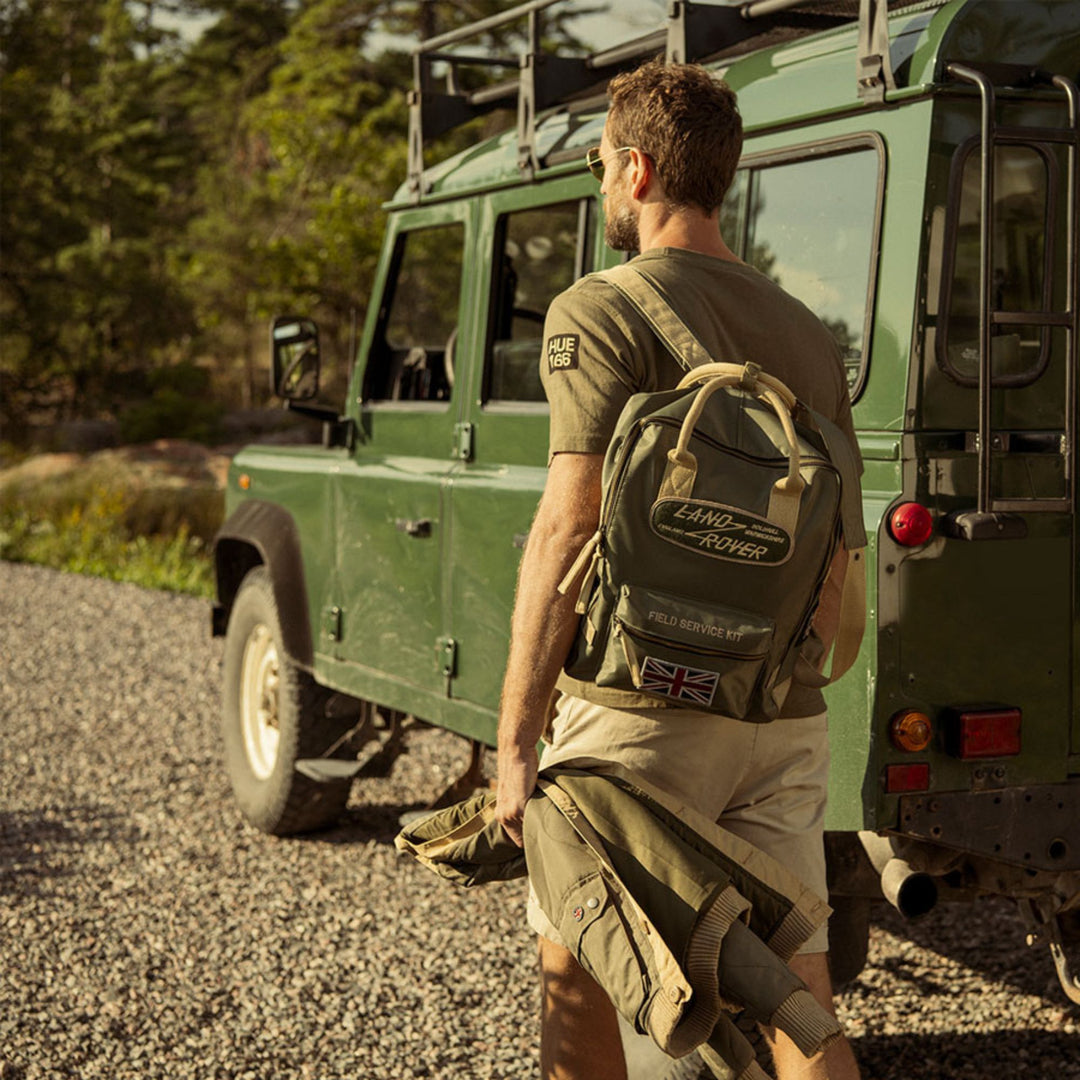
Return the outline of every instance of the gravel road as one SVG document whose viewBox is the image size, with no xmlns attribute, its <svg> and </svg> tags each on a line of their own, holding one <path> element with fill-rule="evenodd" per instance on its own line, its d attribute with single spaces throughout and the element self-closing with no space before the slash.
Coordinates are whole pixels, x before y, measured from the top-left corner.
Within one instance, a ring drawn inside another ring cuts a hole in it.
<svg viewBox="0 0 1080 1080">
<path fill-rule="evenodd" d="M 220 644 L 209 639 L 206 602 L 31 567 L 0 563 L 0 1080 L 179 1078 L 406 1080 L 412 1078 L 527 1080 L 538 1075 L 534 946 L 525 928 L 522 884 L 458 890 L 393 852 L 397 815 L 426 802 L 467 760 L 465 745 L 442 731 L 420 730 L 389 779 L 358 784 L 341 826 L 310 840 L 277 840 L 247 828 L 234 807 L 217 758 Z M 913 927 L 885 908 L 875 915 L 869 968 L 838 1002 L 867 1080 L 959 1078 L 1080 1078 L 1079 1014 L 1061 995 L 1047 957 L 1026 949 L 1019 921 L 1008 904 L 989 903 L 937 911 Z"/>
</svg>

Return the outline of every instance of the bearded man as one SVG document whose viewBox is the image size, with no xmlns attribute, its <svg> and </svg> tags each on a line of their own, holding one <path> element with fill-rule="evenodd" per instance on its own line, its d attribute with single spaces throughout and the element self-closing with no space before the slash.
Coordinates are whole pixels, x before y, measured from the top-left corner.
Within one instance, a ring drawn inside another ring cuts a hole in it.
<svg viewBox="0 0 1080 1080">
<path fill-rule="evenodd" d="M 547 315 L 541 373 L 551 410 L 549 473 L 521 564 L 499 723 L 497 818 L 519 845 L 526 803 L 535 788 L 538 768 L 582 758 L 615 762 L 673 794 L 778 860 L 819 894 L 826 895 L 823 823 L 829 761 L 825 704 L 818 689 L 794 686 L 777 721 L 761 725 L 659 703 L 656 699 L 570 680 L 561 670 L 579 626 L 573 599 L 559 595 L 558 585 L 599 522 L 603 459 L 620 413 L 630 394 L 676 387 L 682 370 L 635 309 L 601 277 L 586 277 L 555 299 Z M 600 144 L 586 161 L 603 184 L 606 242 L 616 250 L 641 252 L 635 259 L 716 361 L 756 363 L 847 433 L 857 453 L 847 386 L 837 345 L 811 311 L 730 252 L 719 231 L 719 211 L 741 153 L 741 124 L 733 91 L 700 66 L 650 63 L 611 82 L 610 109 Z M 529 922 L 538 933 L 543 992 L 542 1073 L 551 1080 L 626 1080 L 616 1014 L 606 995 L 578 963 L 535 903 L 530 903 Z M 807 1060 L 783 1033 L 768 1032 L 779 1080 L 853 1080 L 859 1072 L 846 1040 Z M 826 927 L 820 928 L 790 964 L 822 1004 L 832 1011 Z M 844 551 L 834 561 L 812 634 L 816 655 L 824 655 L 836 631 Z M 547 744 L 539 763 L 536 746 L 542 736 Z"/>
</svg>

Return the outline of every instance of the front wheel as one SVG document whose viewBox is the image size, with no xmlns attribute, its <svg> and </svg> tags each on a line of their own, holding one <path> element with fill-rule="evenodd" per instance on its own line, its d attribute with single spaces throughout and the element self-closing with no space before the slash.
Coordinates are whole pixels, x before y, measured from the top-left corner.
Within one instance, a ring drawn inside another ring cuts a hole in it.
<svg viewBox="0 0 1080 1080">
<path fill-rule="evenodd" d="M 316 782 L 295 771 L 297 759 L 324 757 L 359 719 L 359 704 L 343 710 L 328 707 L 339 697 L 326 690 L 290 660 L 283 650 L 279 615 L 270 574 L 260 565 L 244 576 L 230 615 L 225 639 L 222 731 L 226 769 L 236 799 L 247 820 L 262 831 L 279 836 L 311 831 L 329 825 L 340 816 L 348 798 L 352 781 Z M 335 757 L 349 753 L 340 747 Z"/>
</svg>

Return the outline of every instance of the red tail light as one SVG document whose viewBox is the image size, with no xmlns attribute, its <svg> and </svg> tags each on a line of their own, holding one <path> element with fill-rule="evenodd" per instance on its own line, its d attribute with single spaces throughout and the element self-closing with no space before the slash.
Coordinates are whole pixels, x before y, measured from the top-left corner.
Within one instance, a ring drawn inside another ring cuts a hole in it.
<svg viewBox="0 0 1080 1080">
<path fill-rule="evenodd" d="M 929 763 L 917 763 L 915 764 L 891 765 L 886 766 L 885 787 L 887 793 L 902 793 L 928 790 L 930 784 Z"/>
<path fill-rule="evenodd" d="M 1020 709 L 1007 708 L 959 711 L 953 715 L 948 748 L 953 755 L 965 760 L 1018 755 L 1021 750 L 1021 728 L 1022 714 Z"/>
<path fill-rule="evenodd" d="M 919 546 L 930 540 L 934 530 L 933 520 L 928 510 L 918 503 L 906 502 L 895 508 L 889 516 L 888 526 L 890 534 L 899 545 L 912 547 Z"/>
</svg>

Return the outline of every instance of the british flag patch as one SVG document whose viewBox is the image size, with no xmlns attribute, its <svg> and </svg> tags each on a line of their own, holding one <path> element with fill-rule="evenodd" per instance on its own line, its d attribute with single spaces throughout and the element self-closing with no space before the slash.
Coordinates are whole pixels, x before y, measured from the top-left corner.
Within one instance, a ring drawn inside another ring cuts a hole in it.
<svg viewBox="0 0 1080 1080">
<path fill-rule="evenodd" d="M 647 656 L 642 664 L 640 690 L 704 706 L 711 706 L 719 677 L 716 672 L 701 669 L 689 668 Z"/>
</svg>

